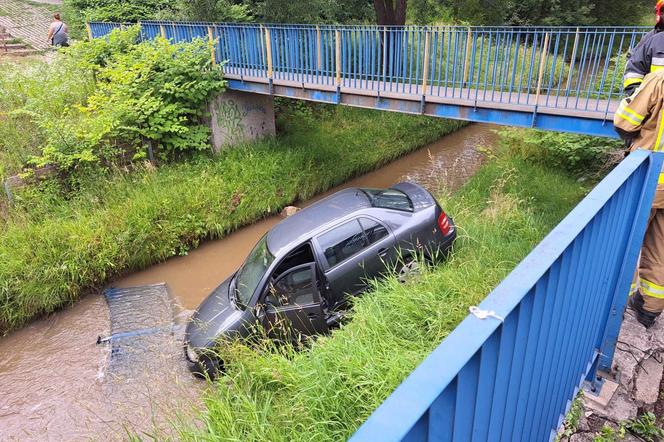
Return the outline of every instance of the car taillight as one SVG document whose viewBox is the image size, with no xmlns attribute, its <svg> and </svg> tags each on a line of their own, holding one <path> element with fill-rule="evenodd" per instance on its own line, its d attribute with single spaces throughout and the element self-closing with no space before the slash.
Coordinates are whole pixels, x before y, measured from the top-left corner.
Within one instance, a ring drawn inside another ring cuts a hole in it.
<svg viewBox="0 0 664 442">
<path fill-rule="evenodd" d="M 445 236 L 449 235 L 452 231 L 452 226 L 449 218 L 448 217 L 445 213 L 441 211 L 441 213 L 438 218 L 437 222 L 440 229 L 443 235 Z"/>
</svg>

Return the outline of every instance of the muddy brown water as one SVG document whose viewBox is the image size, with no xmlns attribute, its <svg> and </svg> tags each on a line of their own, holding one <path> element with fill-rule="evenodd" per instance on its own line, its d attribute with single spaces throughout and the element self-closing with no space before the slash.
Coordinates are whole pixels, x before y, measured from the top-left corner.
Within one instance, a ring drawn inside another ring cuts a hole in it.
<svg viewBox="0 0 664 442">
<path fill-rule="evenodd" d="M 182 331 L 182 319 L 177 319 L 173 339 L 166 348 L 155 349 L 150 357 L 159 359 L 130 376 L 117 378 L 108 372 L 109 346 L 96 345 L 97 336 L 107 336 L 110 330 L 109 312 L 105 299 L 99 293 L 86 297 L 72 307 L 37 321 L 0 340 L 0 440 L 105 440 L 126 438 L 128 432 L 167 431 L 169 420 L 179 418 L 189 420 L 200 405 L 199 397 L 206 384 L 187 373 L 179 348 Z M 241 229 L 222 239 L 205 243 L 185 256 L 175 258 L 122 278 L 109 285 L 115 287 L 130 287 L 166 282 L 175 300 L 186 312 L 195 308 L 208 293 L 237 269 L 258 239 L 280 220 L 280 216 L 271 216 Z M 298 206 L 303 207 L 331 193 L 347 187 L 386 187 L 403 180 L 417 181 L 432 191 L 457 189 L 478 169 L 483 159 L 482 148 L 492 148 L 496 137 L 490 125 L 476 124 L 464 128 L 377 170 L 349 181 Z"/>
</svg>

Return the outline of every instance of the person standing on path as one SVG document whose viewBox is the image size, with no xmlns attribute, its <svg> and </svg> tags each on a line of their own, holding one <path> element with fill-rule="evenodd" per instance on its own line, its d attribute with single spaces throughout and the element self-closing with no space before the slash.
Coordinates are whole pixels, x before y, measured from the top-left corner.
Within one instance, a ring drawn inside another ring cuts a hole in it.
<svg viewBox="0 0 664 442">
<path fill-rule="evenodd" d="M 69 46 L 68 41 L 69 40 L 68 33 L 68 28 L 66 24 L 62 21 L 59 13 L 54 13 L 54 20 L 51 24 L 49 28 L 48 35 L 48 41 L 54 46 Z"/>
<path fill-rule="evenodd" d="M 635 311 L 637 320 L 647 328 L 651 326 L 664 309 L 664 173 L 660 173 L 657 188 L 641 252 L 641 256 L 633 283 L 628 305 Z M 631 96 L 623 99 L 614 116 L 614 126 L 622 138 L 630 142 L 630 151 L 641 149 L 664 152 L 664 70 L 657 70 L 646 75 L 641 83 Z"/>
</svg>

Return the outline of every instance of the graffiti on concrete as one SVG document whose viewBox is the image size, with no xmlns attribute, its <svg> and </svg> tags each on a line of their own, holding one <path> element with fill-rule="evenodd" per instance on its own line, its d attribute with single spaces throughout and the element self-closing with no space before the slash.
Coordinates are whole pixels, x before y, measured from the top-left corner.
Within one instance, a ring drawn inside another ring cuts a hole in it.
<svg viewBox="0 0 664 442">
<path fill-rule="evenodd" d="M 216 108 L 217 122 L 218 126 L 225 135 L 225 142 L 228 144 L 236 144 L 244 140 L 245 130 L 243 120 L 247 113 L 241 111 L 236 101 L 232 99 L 228 99 L 226 100 L 219 100 L 217 110 Z"/>
<path fill-rule="evenodd" d="M 217 124 L 224 136 L 224 144 L 237 144 L 248 139 L 254 139 L 266 135 L 268 131 L 266 120 L 267 111 L 264 105 L 248 102 L 241 106 L 238 101 L 232 98 L 217 100 L 216 119 Z M 248 116 L 252 113 L 256 113 L 258 115 Z"/>
<path fill-rule="evenodd" d="M 227 90 L 211 103 L 210 111 L 212 115 L 211 122 L 213 148 L 217 152 L 226 146 L 236 145 L 252 140 L 275 134 L 273 104 L 272 97 Z"/>
</svg>

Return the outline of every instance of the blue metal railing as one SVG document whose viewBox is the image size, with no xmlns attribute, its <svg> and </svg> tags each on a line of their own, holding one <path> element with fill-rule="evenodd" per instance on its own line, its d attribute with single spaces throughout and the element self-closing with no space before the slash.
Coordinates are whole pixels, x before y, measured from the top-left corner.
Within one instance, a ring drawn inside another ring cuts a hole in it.
<svg viewBox="0 0 664 442">
<path fill-rule="evenodd" d="M 351 441 L 437 440 L 442 441 L 544 441 L 552 439 L 570 403 L 585 378 L 598 384 L 596 375 L 609 371 L 633 272 L 637 261 L 664 155 L 639 151 L 633 153 L 612 172 L 553 230 L 478 307 L 504 319 L 467 317 L 387 399 L 355 434 Z"/>
<path fill-rule="evenodd" d="M 272 25 L 146 21 L 140 23 L 142 37 L 148 39 L 161 36 L 177 42 L 201 38 L 215 41 L 215 62 L 225 61 L 225 74 L 244 79 L 261 79 L 272 82 L 294 82 L 310 87 L 316 86 L 345 88 L 380 94 L 396 94 L 424 97 L 428 100 L 447 99 L 465 100 L 478 105 L 490 103 L 514 106 L 535 106 L 542 110 L 580 111 L 607 119 L 615 108 L 622 91 L 622 77 L 626 55 L 648 29 L 641 27 L 432 27 L 339 26 L 321 25 Z M 105 36 L 120 23 L 89 23 L 91 37 Z"/>
</svg>

